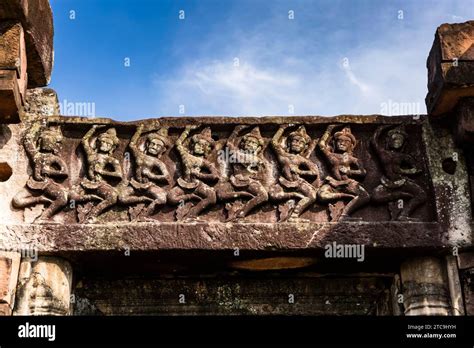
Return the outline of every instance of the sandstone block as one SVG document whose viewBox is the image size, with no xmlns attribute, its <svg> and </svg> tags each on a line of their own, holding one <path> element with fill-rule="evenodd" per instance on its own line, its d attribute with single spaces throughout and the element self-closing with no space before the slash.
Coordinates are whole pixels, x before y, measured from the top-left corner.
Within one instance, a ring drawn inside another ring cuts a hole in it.
<svg viewBox="0 0 474 348">
<path fill-rule="evenodd" d="M 0 70 L 0 123 L 15 123 L 19 122 L 19 111 L 22 106 L 22 101 L 19 84 L 14 70 Z"/>
<path fill-rule="evenodd" d="M 18 277 L 19 268 L 20 262 L 20 254 L 15 252 L 10 252 L 0 251 L 0 315 L 11 315 L 11 311 L 13 307 L 14 303 L 16 285 Z"/>
<path fill-rule="evenodd" d="M 53 63 L 53 20 L 51 8 L 48 0 L 2 0 L 0 7 L 0 21 L 13 20 L 19 21 L 22 25 L 25 32 L 26 49 L 28 64 L 29 88 L 39 87 L 47 85 L 50 79 Z"/>
<path fill-rule="evenodd" d="M 439 259 L 427 256 L 407 260 L 401 266 L 401 278 L 403 286 L 403 294 L 405 309 L 405 315 L 452 315 L 448 297 L 448 290 L 446 284 L 446 275 L 443 262 Z"/>
<path fill-rule="evenodd" d="M 439 27 L 435 35 L 435 39 L 427 61 L 428 75 L 428 93 L 426 98 L 427 112 L 433 116 L 439 116 L 452 111 L 460 99 L 464 97 L 474 96 L 474 21 L 468 21 L 468 22 L 456 24 L 444 24 Z"/>
<path fill-rule="evenodd" d="M 24 102 L 27 85 L 27 63 L 26 52 L 23 28 L 20 22 L 10 21 L 0 23 L 0 74 L 1 78 L 0 101 L 0 123 L 11 123 L 19 121 L 19 113 Z"/>
<path fill-rule="evenodd" d="M 53 257 L 40 257 L 37 261 L 33 262 L 27 260 L 21 263 L 15 308 L 14 315 L 66 315 L 70 314 L 70 297 L 72 282 L 72 269 L 70 265 L 67 261 Z"/>
</svg>

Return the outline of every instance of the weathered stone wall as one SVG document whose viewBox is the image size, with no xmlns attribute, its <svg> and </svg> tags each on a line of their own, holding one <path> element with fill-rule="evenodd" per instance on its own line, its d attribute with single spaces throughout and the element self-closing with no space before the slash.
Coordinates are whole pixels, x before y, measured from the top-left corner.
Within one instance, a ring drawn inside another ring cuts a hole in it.
<svg viewBox="0 0 474 348">
<path fill-rule="evenodd" d="M 97 250 L 122 249 L 125 245 L 138 250 L 154 250 L 174 248 L 205 248 L 214 249 L 238 247 L 258 249 L 281 244 L 288 248 L 321 247 L 333 240 L 343 243 L 361 243 L 376 247 L 427 247 L 440 248 L 452 245 L 466 246 L 471 244 L 470 207 L 466 195 L 469 190 L 463 155 L 443 131 L 428 124 L 427 118 L 373 116 L 369 117 L 343 116 L 334 118 L 309 117 L 244 119 L 222 118 L 171 118 L 128 123 L 119 123 L 104 119 L 86 119 L 62 117 L 51 117 L 28 121 L 19 126 L 9 126 L 10 139 L 0 151 L 6 163 L 14 163 L 15 169 L 10 179 L 3 183 L 1 216 L 6 222 L 3 242 L 5 246 L 25 239 L 34 240 L 40 251 Z M 334 143 L 327 146 L 335 157 L 352 156 L 358 163 L 351 168 L 363 168 L 363 175 L 336 179 L 340 166 L 329 161 L 322 148 L 320 142 L 328 128 L 338 127 L 326 134 L 330 143 L 343 128 L 349 132 L 356 145 L 353 152 L 333 150 Z M 252 160 L 264 164 L 264 170 L 253 172 L 237 156 L 246 154 L 243 147 L 254 132 L 260 144 Z M 303 124 L 307 143 L 313 146 L 307 157 L 291 152 L 287 145 Z M 403 150 L 387 150 L 388 158 L 381 158 L 374 144 L 375 135 L 380 146 L 386 149 L 390 129 L 403 135 Z M 118 177 L 90 176 L 93 165 L 101 165 L 101 161 L 90 163 L 94 156 L 105 158 L 116 165 Z M 210 180 L 186 177 L 190 159 L 198 161 L 206 161 L 209 168 L 197 168 L 203 171 L 214 171 Z M 47 159 L 54 161 L 57 157 L 62 163 L 63 177 L 47 176 L 35 177 L 34 168 L 45 171 Z M 285 173 L 286 167 L 298 170 L 305 165 L 315 166 L 313 176 L 295 175 L 294 186 Z M 194 140 L 206 137 L 211 145 L 209 152 L 201 156 L 193 153 Z M 54 153 L 41 148 L 44 133 L 61 139 Z M 148 153 L 149 135 L 165 142 L 159 156 Z M 108 153 L 100 151 L 101 136 L 110 134 L 116 141 L 116 147 Z M 367 199 L 347 216 L 341 215 L 346 207 L 359 196 Z M 391 182 L 386 175 L 393 175 L 391 166 L 407 166 L 408 174 L 398 174 Z M 451 158 L 453 153 L 457 153 L 454 172 L 447 173 L 443 163 Z M 177 145 L 178 139 L 188 132 L 183 147 L 190 158 L 183 158 Z M 422 199 L 403 217 L 404 208 L 414 200 L 414 191 Z M 243 131 L 236 139 L 236 149 L 228 142 L 235 130 L 242 127 Z M 276 132 L 285 129 L 278 141 L 286 158 L 273 143 Z M 290 214 L 303 199 L 309 202 L 298 214 Z M 90 135 L 91 153 L 87 154 L 83 144 L 86 134 Z M 117 197 L 108 203 L 103 191 Z M 28 158 L 27 146 L 33 146 L 34 155 Z M 236 212 L 245 207 L 250 208 L 240 217 Z M 263 200 L 254 206 L 251 201 L 261 196 Z M 324 190 L 329 190 L 330 199 L 323 199 Z M 142 174 L 154 170 L 152 178 Z M 198 211 L 194 208 L 204 203 L 204 208 Z M 168 182 L 153 179 L 163 179 L 165 171 Z M 56 210 L 47 209 L 58 202 Z M 331 180 L 341 182 L 340 189 Z M 298 185 L 309 187 L 302 192 Z M 64 225 L 72 227 L 64 233 Z M 167 136 L 159 135 L 164 128 Z"/>
<path fill-rule="evenodd" d="M 131 122 L 60 116 L 56 93 L 49 89 L 30 89 L 48 84 L 53 62 L 51 9 L 47 0 L 5 0 L 0 6 L 0 289 L 0 313 L 5 315 L 134 314 L 295 314 L 457 315 L 472 314 L 473 293 L 472 234 L 474 107 L 473 22 L 439 26 L 428 60 L 428 115 L 390 117 L 372 116 L 232 118 L 228 117 L 162 118 Z M 365 247 L 357 259 L 325 254 L 328 246 Z"/>
<path fill-rule="evenodd" d="M 331 279 L 294 275 L 290 278 L 279 276 L 273 278 L 268 276 L 248 277 L 222 276 L 218 277 L 175 279 L 101 279 L 87 278 L 78 284 L 75 291 L 76 301 L 74 311 L 75 315 L 392 315 L 390 286 L 392 280 L 387 277 L 374 278 L 361 277 Z"/>
</svg>

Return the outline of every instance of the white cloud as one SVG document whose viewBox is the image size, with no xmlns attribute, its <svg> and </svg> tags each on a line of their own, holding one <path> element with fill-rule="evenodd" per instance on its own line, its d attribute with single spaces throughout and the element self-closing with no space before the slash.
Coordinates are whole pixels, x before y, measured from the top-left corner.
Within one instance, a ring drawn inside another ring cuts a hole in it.
<svg viewBox="0 0 474 348">
<path fill-rule="evenodd" d="M 363 95 L 367 96 L 370 92 L 371 88 L 367 85 L 359 80 L 355 75 L 352 70 L 348 62 L 344 62 L 342 65 L 347 77 L 351 83 L 358 87 Z"/>
<path fill-rule="evenodd" d="M 419 11 L 418 18 L 409 23 L 394 23 L 378 41 L 362 40 L 365 46 L 342 47 L 336 39 L 333 46 L 317 52 L 318 42 L 313 36 L 295 35 L 296 29 L 286 35 L 273 36 L 273 28 L 282 23 L 273 18 L 263 21 L 258 28 L 235 35 L 241 39 L 223 44 L 218 32 L 206 45 L 210 52 L 209 59 L 190 61 L 171 76 L 155 78 L 157 97 L 157 114 L 177 116 L 179 105 L 185 105 L 185 115 L 289 115 L 290 104 L 294 109 L 295 115 L 379 114 L 388 101 L 398 103 L 417 103 L 421 112 L 425 112 L 424 98 L 426 94 L 427 73 L 425 65 L 436 27 L 440 24 L 439 9 Z M 233 53 L 238 52 L 240 67 L 235 67 Z M 345 33 L 334 33 L 335 37 L 344 37 Z M 340 64 L 346 56 L 348 60 L 348 65 Z M 212 47 L 219 47 L 219 51 L 212 51 Z M 446 17 L 453 16 L 446 10 Z"/>
</svg>

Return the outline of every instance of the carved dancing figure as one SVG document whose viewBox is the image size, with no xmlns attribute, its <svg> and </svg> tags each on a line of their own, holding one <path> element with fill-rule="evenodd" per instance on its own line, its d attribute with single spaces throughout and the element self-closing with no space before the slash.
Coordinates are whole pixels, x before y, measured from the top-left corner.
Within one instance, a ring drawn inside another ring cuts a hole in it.
<svg viewBox="0 0 474 348">
<path fill-rule="evenodd" d="M 297 130 L 291 132 L 287 137 L 285 147 L 282 143 L 282 137 L 288 125 L 280 126 L 273 138 L 271 144 L 277 156 L 278 161 L 281 167 L 281 175 L 279 178 L 280 185 L 276 185 L 270 194 L 273 199 L 279 201 L 298 200 L 297 204 L 292 206 L 292 208 L 287 215 L 286 221 L 301 221 L 300 216 L 308 207 L 316 201 L 319 184 L 319 170 L 316 164 L 309 160 L 309 158 L 317 143 L 315 140 L 311 140 L 304 126 L 300 126 Z"/>
<path fill-rule="evenodd" d="M 45 208 L 40 216 L 35 219 L 35 222 L 44 222 L 49 220 L 67 204 L 68 200 L 68 188 L 64 187 L 62 183 L 69 175 L 67 166 L 64 160 L 58 155 L 61 148 L 63 137 L 60 129 L 52 129 L 41 126 L 39 122 L 36 122 L 25 131 L 23 139 L 23 144 L 32 166 L 33 172 L 26 184 L 26 187 L 16 194 L 13 199 L 12 204 L 15 208 L 25 208 L 29 206 L 40 204 L 45 204 Z"/>
<path fill-rule="evenodd" d="M 325 178 L 325 182 L 318 191 L 318 197 L 323 202 L 328 202 L 346 200 L 350 200 L 343 209 L 339 218 L 345 220 L 351 219 L 350 215 L 358 209 L 365 205 L 370 201 L 370 197 L 368 193 L 356 179 L 361 179 L 367 174 L 361 162 L 352 154 L 357 142 L 349 127 L 347 126 L 331 135 L 337 125 L 329 125 L 317 145 L 325 157 L 330 166 L 330 171 L 331 175 Z"/>
<path fill-rule="evenodd" d="M 373 201 L 379 203 L 389 203 L 389 209 L 393 220 L 406 221 L 417 219 L 409 218 L 417 208 L 427 201 L 427 195 L 425 190 L 408 177 L 423 173 L 417 162 L 411 155 L 404 153 L 404 149 L 407 141 L 408 135 L 402 126 L 385 125 L 378 128 L 374 134 L 372 140 L 372 144 L 382 165 L 383 174 L 380 185 L 376 187 L 372 195 Z M 390 204 L 399 200 L 404 200 L 401 209 L 394 209 Z M 382 134 L 386 131 L 385 141 L 381 140 Z"/>
<path fill-rule="evenodd" d="M 125 204 L 130 204 L 153 201 L 148 197 L 142 197 L 132 196 L 127 188 L 128 182 L 124 179 L 122 168 L 118 160 L 112 156 L 119 142 L 115 128 L 110 128 L 106 131 L 99 134 L 95 143 L 91 139 L 98 128 L 103 128 L 103 125 L 93 125 L 89 131 L 84 136 L 81 143 L 86 153 L 87 163 L 87 177 L 82 180 L 80 184 L 82 189 L 74 190 L 71 198 L 79 202 L 88 201 L 84 196 L 84 192 L 92 192 L 94 197 L 99 197 L 101 201 L 91 208 L 86 217 L 86 222 L 95 222 L 99 215 L 119 202 Z"/>
<path fill-rule="evenodd" d="M 218 196 L 221 201 L 238 200 L 243 200 L 246 202 L 234 212 L 231 212 L 227 220 L 229 221 L 245 217 L 254 209 L 269 200 L 269 196 L 267 188 L 263 184 L 268 178 L 268 166 L 267 162 L 263 156 L 263 150 L 264 140 L 261 135 L 258 127 L 253 128 L 249 133 L 239 137 L 241 131 L 249 127 L 245 125 L 238 125 L 227 140 L 227 145 L 230 155 L 228 161 L 231 166 L 232 173 L 228 182 L 221 185 L 218 190 Z M 232 210 L 231 204 L 226 207 Z"/>
<path fill-rule="evenodd" d="M 129 146 L 135 158 L 135 177 L 131 179 L 130 183 L 133 188 L 140 193 L 153 199 L 146 209 L 146 219 L 152 216 L 158 207 L 166 205 L 167 199 L 167 191 L 160 186 L 171 184 L 171 177 L 165 164 L 160 160 L 160 156 L 166 151 L 169 145 L 168 134 L 168 128 L 164 127 L 157 131 L 148 133 L 145 138 L 145 142 L 141 148 L 139 142 L 141 136 L 143 132 L 143 126 L 141 123 L 137 129 L 130 142 Z"/>
<path fill-rule="evenodd" d="M 177 219 L 180 220 L 192 221 L 198 218 L 203 211 L 216 203 L 216 193 L 214 188 L 210 185 L 219 179 L 219 174 L 214 164 L 207 160 L 215 141 L 211 138 L 211 130 L 208 126 L 199 133 L 193 135 L 189 140 L 189 147 L 186 142 L 191 131 L 199 127 L 195 125 L 187 126 L 176 142 L 176 147 L 180 155 L 183 167 L 183 172 L 181 176 L 177 181 L 177 185 L 169 192 L 168 201 L 172 204 L 180 204 L 179 212 L 177 212 Z M 185 202 L 197 201 L 188 211 L 181 214 Z"/>
</svg>

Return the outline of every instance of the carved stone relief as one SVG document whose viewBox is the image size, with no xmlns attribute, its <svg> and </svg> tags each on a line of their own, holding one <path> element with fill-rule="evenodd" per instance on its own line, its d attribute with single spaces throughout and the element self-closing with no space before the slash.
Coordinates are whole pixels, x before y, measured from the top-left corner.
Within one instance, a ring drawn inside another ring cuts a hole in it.
<svg viewBox="0 0 474 348">
<path fill-rule="evenodd" d="M 411 138 L 402 125 L 376 125 L 362 133 L 362 140 L 349 124 L 265 124 L 216 126 L 211 124 L 175 126 L 146 121 L 127 125 L 126 130 L 123 124 L 81 124 L 83 131 L 73 128 L 64 121 L 38 122 L 27 127 L 22 137 L 23 146 L 30 162 L 30 175 L 25 186 L 13 197 L 12 208 L 19 209 L 34 206 L 43 206 L 42 212 L 36 219 L 36 223 L 105 223 L 109 221 L 170 222 L 216 221 L 221 222 L 309 222 L 362 221 L 375 214 L 377 220 L 393 220 L 402 221 L 431 219 L 431 213 L 426 204 L 429 191 L 415 178 L 425 171 L 423 162 L 405 152 Z"/>
<path fill-rule="evenodd" d="M 412 217 L 414 211 L 427 200 L 427 195 L 424 189 L 411 178 L 423 172 L 418 162 L 409 154 L 405 153 L 406 142 L 408 141 L 408 135 L 402 126 L 381 126 L 376 131 L 371 142 L 382 165 L 383 176 L 381 177 L 380 184 L 375 189 L 372 194 L 372 201 L 379 203 L 388 203 L 389 208 L 392 220 L 407 221 L 417 219 Z M 381 139 L 384 134 L 385 139 Z"/>
</svg>

